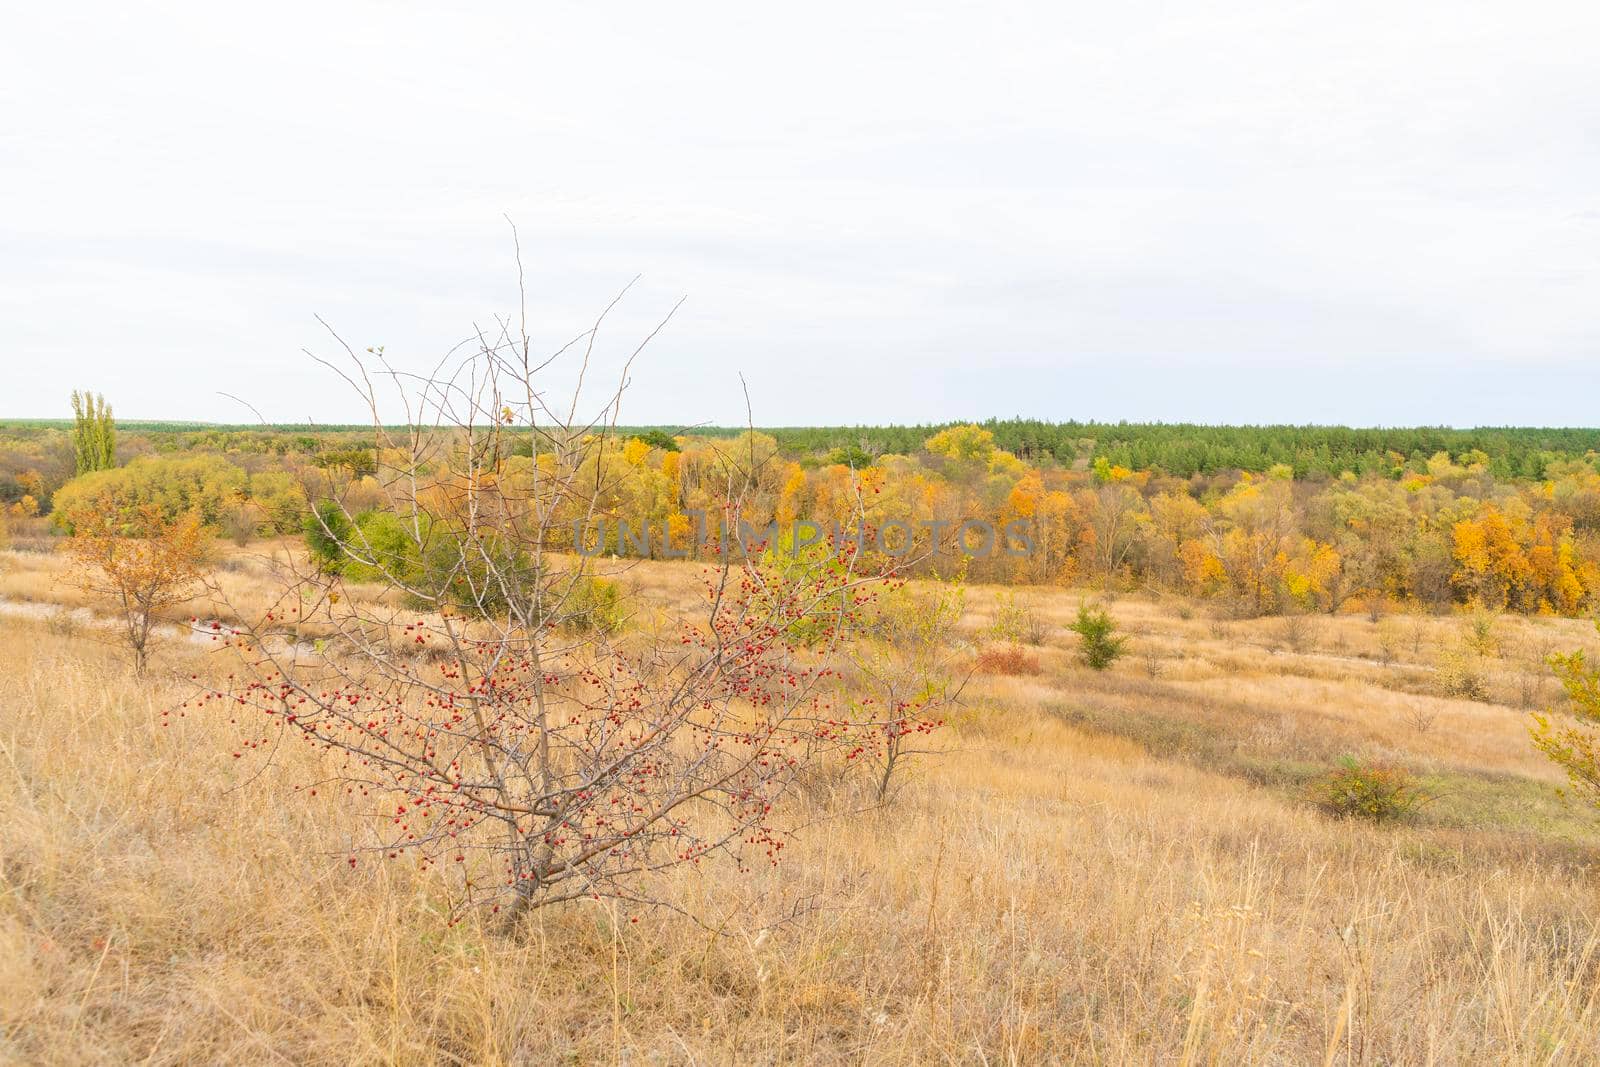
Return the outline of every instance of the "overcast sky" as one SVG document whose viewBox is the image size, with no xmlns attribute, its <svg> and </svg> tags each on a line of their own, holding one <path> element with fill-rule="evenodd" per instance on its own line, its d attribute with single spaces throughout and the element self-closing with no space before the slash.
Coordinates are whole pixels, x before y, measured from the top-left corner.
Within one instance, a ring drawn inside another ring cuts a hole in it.
<svg viewBox="0 0 1600 1067">
<path fill-rule="evenodd" d="M 349 421 L 361 414 L 340 383 L 301 351 L 332 354 L 319 314 L 355 345 L 383 344 L 399 363 L 419 367 L 517 301 L 508 214 L 520 227 L 537 340 L 551 347 L 577 333 L 631 276 L 644 275 L 601 339 L 607 359 L 622 357 L 682 295 L 689 299 L 637 367 L 625 422 L 743 422 L 742 371 L 760 424 L 912 422 L 993 416 L 1201 421 L 1596 425 L 1600 415 L 1600 7 L 1592 2 L 948 3 L 889 4 L 325 3 L 8 5 L 0 25 L 0 416 L 65 416 L 71 388 L 103 390 L 121 417 L 249 421 L 220 391 L 245 396 L 271 420 Z"/>
</svg>

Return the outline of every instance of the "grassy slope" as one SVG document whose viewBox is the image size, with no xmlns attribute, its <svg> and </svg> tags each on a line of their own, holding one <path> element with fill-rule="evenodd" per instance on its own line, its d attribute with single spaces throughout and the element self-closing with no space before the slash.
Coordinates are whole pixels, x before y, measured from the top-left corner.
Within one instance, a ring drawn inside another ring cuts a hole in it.
<svg viewBox="0 0 1600 1067">
<path fill-rule="evenodd" d="M 1134 654 L 1104 676 L 1077 667 L 1059 625 L 1076 609 L 1077 593 L 1037 591 L 1034 610 L 1054 623 L 1037 677 L 974 679 L 964 721 L 890 809 L 849 816 L 803 838 L 778 872 L 682 880 L 679 901 L 724 936 L 677 918 L 628 923 L 599 905 L 547 916 L 523 943 L 442 927 L 419 880 L 399 866 L 347 869 L 337 842 L 350 817 L 328 799 L 291 798 L 282 782 L 307 753 L 284 752 L 284 771 L 232 760 L 238 728 L 220 716 L 156 723 L 180 694 L 175 682 L 136 683 L 92 626 L 0 613 L 0 974 L 0 1054 L 21 1062 L 639 1062 L 1006 1062 L 1143 1060 L 1337 1062 L 1585 1062 L 1597 1057 L 1595 820 L 1552 801 L 1553 776 L 1528 746 L 1520 710 L 1529 658 L 1548 640 L 1575 645 L 1593 633 L 1564 620 L 1503 619 L 1490 705 L 1430 696 L 1430 664 L 1460 626 L 1455 620 L 1320 619 L 1289 648 L 1279 622 L 1213 623 L 1179 605 L 1124 598 L 1112 610 L 1135 630 Z M 1300 799 L 1305 774 L 1352 750 L 1413 763 L 1449 792 L 1414 826 L 1383 830 L 1325 819 Z M 48 557 L 0 553 L 0 597 L 69 600 Z M 654 604 L 688 601 L 689 568 L 637 566 L 626 579 Z M 211 670 L 199 648 L 168 642 L 169 668 Z M 232 593 L 247 599 L 260 575 L 246 563 L 224 574 Z M 983 589 L 970 596 L 968 627 L 976 636 L 994 606 Z M 818 788 L 808 803 L 846 811 L 854 798 Z M 803 920 L 763 932 L 765 917 L 799 906 Z M 1379 636 L 1398 650 L 1385 666 Z"/>
</svg>

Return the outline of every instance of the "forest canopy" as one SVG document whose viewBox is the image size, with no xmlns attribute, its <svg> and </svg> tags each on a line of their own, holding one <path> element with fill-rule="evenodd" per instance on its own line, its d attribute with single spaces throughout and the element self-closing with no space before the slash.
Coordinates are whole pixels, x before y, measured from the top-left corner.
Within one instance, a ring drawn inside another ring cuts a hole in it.
<svg viewBox="0 0 1600 1067">
<path fill-rule="evenodd" d="M 994 420 L 984 423 L 915 426 L 750 429 L 634 427 L 560 443 L 583 451 L 596 472 L 596 515 L 668 528 L 680 544 L 700 514 L 716 513 L 730 455 L 755 470 L 742 516 L 755 523 L 838 520 L 865 495 L 871 520 L 933 524 L 929 569 L 948 568 L 961 553 L 950 532 L 969 519 L 1028 531 L 1034 550 L 1025 557 L 969 561 L 974 580 L 1028 583 L 1093 583 L 1215 599 L 1241 614 L 1477 604 L 1494 609 L 1575 614 L 1600 610 L 1600 430 L 1199 426 Z M 116 467 L 77 475 L 70 422 L 0 423 L 0 504 L 10 516 L 49 515 L 56 530 L 69 530 L 73 511 L 156 508 L 169 520 L 194 510 L 205 524 L 238 540 L 302 533 L 314 505 L 334 501 L 360 529 L 382 529 L 383 485 L 395 468 L 373 428 L 239 427 L 119 423 Z M 494 484 L 436 491 L 490 492 L 511 508 L 553 443 L 527 437 L 490 461 Z M 623 556 L 638 553 L 614 533 L 603 549 Z M 440 457 L 462 443 L 441 431 Z"/>
</svg>

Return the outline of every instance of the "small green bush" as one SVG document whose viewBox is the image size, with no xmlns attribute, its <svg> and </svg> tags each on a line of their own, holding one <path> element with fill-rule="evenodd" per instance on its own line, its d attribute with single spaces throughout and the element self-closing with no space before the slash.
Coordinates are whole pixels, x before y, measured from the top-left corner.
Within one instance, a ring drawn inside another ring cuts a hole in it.
<svg viewBox="0 0 1600 1067">
<path fill-rule="evenodd" d="M 1463 645 L 1478 656 L 1491 658 L 1499 656 L 1501 650 L 1495 615 L 1477 607 L 1463 624 L 1462 641 Z"/>
<path fill-rule="evenodd" d="M 1125 653 L 1126 636 L 1115 635 L 1115 623 L 1104 609 L 1092 609 L 1087 605 L 1080 605 L 1077 620 L 1067 628 L 1081 637 L 1080 656 L 1085 664 L 1096 670 L 1104 670 Z"/>
<path fill-rule="evenodd" d="M 346 561 L 342 545 L 348 541 L 352 530 L 352 525 L 343 508 L 335 501 L 325 500 L 317 503 L 310 514 L 304 519 L 304 531 L 307 547 L 312 557 L 328 572 L 341 573 Z"/>
<path fill-rule="evenodd" d="M 512 598 L 524 596 L 536 586 L 538 575 L 533 561 L 520 546 L 492 533 L 481 532 L 472 538 L 441 529 L 442 524 L 434 524 L 423 532 L 425 547 L 416 565 L 416 576 L 407 583 L 420 595 L 410 598 L 420 606 L 439 606 L 447 603 L 467 614 L 483 617 L 505 616 L 513 610 Z M 415 559 L 416 544 L 407 536 L 408 563 Z"/>
<path fill-rule="evenodd" d="M 573 630 L 582 633 L 595 633 L 609 636 L 619 632 L 627 621 L 627 611 L 621 586 L 614 580 L 596 576 L 588 576 L 576 581 L 563 611 L 572 613 L 567 625 Z"/>
<path fill-rule="evenodd" d="M 402 582 L 412 586 L 419 579 L 421 569 L 418 563 L 419 552 L 415 539 L 402 518 L 392 512 L 373 510 L 356 516 L 355 529 L 347 535 L 345 543 L 352 558 L 346 556 L 343 563 L 343 575 L 348 581 L 377 583 Z"/>
<path fill-rule="evenodd" d="M 342 575 L 348 581 L 391 585 L 404 591 L 406 603 L 418 609 L 452 607 L 471 615 L 500 616 L 511 611 L 511 598 L 533 588 L 537 572 L 526 552 L 493 533 L 464 536 L 422 516 L 415 528 L 410 519 L 390 511 L 370 510 L 356 516 L 353 524 L 340 503 L 325 501 L 318 503 L 305 521 L 305 538 L 310 553 L 326 571 Z"/>
<path fill-rule="evenodd" d="M 1457 651 L 1448 651 L 1440 656 L 1435 675 L 1440 692 L 1446 696 L 1477 701 L 1488 701 L 1489 695 L 1485 667 L 1482 657 L 1467 649 Z"/>
<path fill-rule="evenodd" d="M 1046 626 L 1035 614 L 1029 604 L 1013 592 L 1002 591 L 997 594 L 997 603 L 995 620 L 988 630 L 988 636 L 997 642 L 1018 645 L 1024 644 L 1038 646 L 1044 644 L 1048 635 Z"/>
<path fill-rule="evenodd" d="M 1335 815 L 1364 818 L 1379 824 L 1407 819 L 1431 798 L 1419 785 L 1407 769 L 1383 763 L 1365 762 L 1349 756 L 1312 786 L 1313 798 L 1326 810 Z"/>
</svg>

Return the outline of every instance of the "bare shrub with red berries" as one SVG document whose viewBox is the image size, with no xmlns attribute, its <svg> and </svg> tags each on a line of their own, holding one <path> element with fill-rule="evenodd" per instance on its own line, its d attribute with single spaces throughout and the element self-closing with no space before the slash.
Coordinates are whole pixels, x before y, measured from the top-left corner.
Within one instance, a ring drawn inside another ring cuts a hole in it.
<svg viewBox="0 0 1600 1067">
<path fill-rule="evenodd" d="M 726 449 L 724 518 L 732 532 L 704 580 L 704 610 L 669 635 L 592 625 L 594 578 L 582 531 L 597 518 L 616 518 L 614 429 L 627 373 L 590 420 L 577 419 L 578 403 L 555 406 L 542 384 L 551 361 L 533 353 L 526 329 L 504 324 L 432 375 L 410 379 L 390 367 L 381 350 L 345 351 L 350 367 L 339 371 L 369 405 L 383 509 L 358 512 L 331 496 L 319 501 L 310 540 L 320 551 L 281 562 L 282 593 L 264 617 L 227 634 L 238 660 L 229 683 L 205 690 L 197 699 L 245 723 L 241 751 L 269 758 L 284 735 L 321 749 L 326 776 L 300 788 L 344 795 L 366 816 L 367 839 L 350 842 L 350 864 L 375 856 L 447 873 L 454 913 L 480 905 L 511 920 L 541 906 L 587 897 L 658 904 L 663 872 L 727 855 L 737 863 L 776 862 L 786 843 L 781 804 L 800 771 L 823 760 L 845 761 L 858 734 L 882 724 L 850 721 L 825 679 L 888 571 L 849 543 L 774 566 L 772 554 L 740 542 L 738 520 L 756 473 L 736 441 Z M 586 373 L 598 323 L 572 345 Z M 397 401 L 386 410 L 374 381 L 395 382 Z"/>
</svg>

